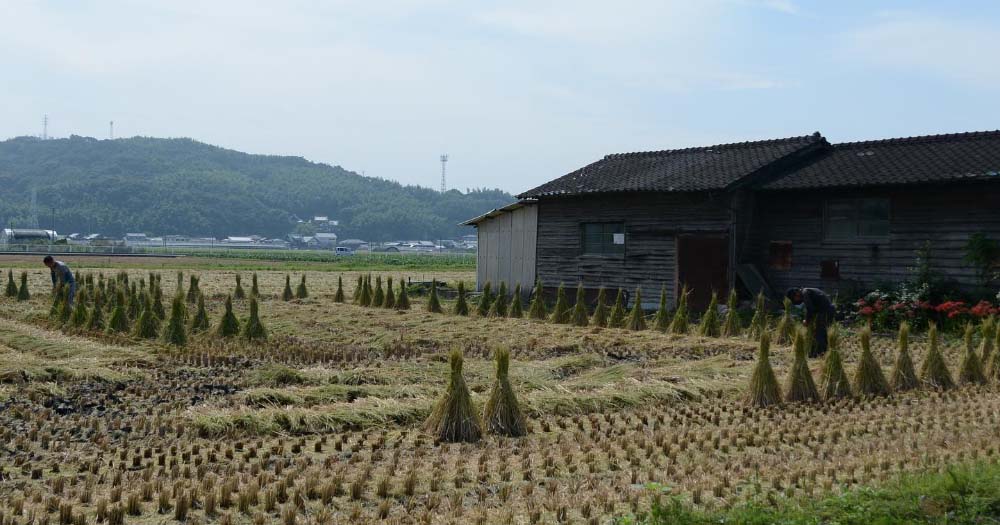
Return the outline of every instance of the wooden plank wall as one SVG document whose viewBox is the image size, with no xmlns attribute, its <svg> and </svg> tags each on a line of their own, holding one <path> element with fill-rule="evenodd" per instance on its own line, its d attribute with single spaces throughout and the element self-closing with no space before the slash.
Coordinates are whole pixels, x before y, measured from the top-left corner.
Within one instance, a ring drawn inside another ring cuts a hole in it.
<svg viewBox="0 0 1000 525">
<path fill-rule="evenodd" d="M 898 282 L 911 278 L 910 269 L 915 266 L 915 251 L 929 239 L 933 246 L 931 261 L 934 270 L 966 287 L 975 286 L 974 270 L 963 261 L 965 244 L 972 233 L 983 232 L 992 238 L 1000 240 L 1000 183 L 871 190 L 770 192 L 758 193 L 752 248 L 744 253 L 761 271 L 775 290 L 780 292 L 791 286 L 810 286 L 850 295 L 887 281 Z M 823 240 L 823 208 L 825 198 L 888 197 L 890 201 L 890 234 L 885 241 L 832 242 Z M 773 240 L 793 242 L 792 269 L 778 271 L 768 267 L 769 242 Z M 840 281 L 820 279 L 820 263 L 824 260 L 838 260 L 840 264 Z"/>
<path fill-rule="evenodd" d="M 547 287 L 555 287 L 564 282 L 569 289 L 582 282 L 586 288 L 608 287 L 610 296 L 617 287 L 624 287 L 632 296 L 637 288 L 641 288 L 644 304 L 652 306 L 658 301 L 661 287 L 666 285 L 670 302 L 676 299 L 676 235 L 701 232 L 728 233 L 730 224 L 729 196 L 715 196 L 705 193 L 678 194 L 640 193 L 622 193 L 574 197 L 562 197 L 541 200 L 538 205 L 537 273 Z M 581 223 L 601 221 L 624 222 L 626 233 L 626 254 L 622 256 L 583 255 L 581 243 Z"/>
<path fill-rule="evenodd" d="M 535 206 L 525 206 L 482 221 L 478 225 L 477 290 L 481 290 L 485 282 L 490 282 L 495 291 L 500 282 L 505 282 L 510 291 L 520 283 L 525 294 L 529 293 L 535 278 L 535 243 L 537 228 L 537 210 Z"/>
</svg>

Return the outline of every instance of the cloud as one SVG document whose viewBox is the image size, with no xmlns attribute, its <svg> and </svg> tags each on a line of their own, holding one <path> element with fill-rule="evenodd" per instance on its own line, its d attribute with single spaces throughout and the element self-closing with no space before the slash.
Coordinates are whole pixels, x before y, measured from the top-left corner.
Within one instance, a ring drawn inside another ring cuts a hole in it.
<svg viewBox="0 0 1000 525">
<path fill-rule="evenodd" d="M 895 71 L 912 72 L 950 79 L 979 87 L 994 87 L 1000 79 L 1000 70 L 992 58 L 1000 37 L 1000 28 L 975 20 L 950 18 L 936 14 L 909 12 L 882 12 L 877 15 L 874 21 L 846 34 L 841 53 L 844 58 Z"/>
</svg>

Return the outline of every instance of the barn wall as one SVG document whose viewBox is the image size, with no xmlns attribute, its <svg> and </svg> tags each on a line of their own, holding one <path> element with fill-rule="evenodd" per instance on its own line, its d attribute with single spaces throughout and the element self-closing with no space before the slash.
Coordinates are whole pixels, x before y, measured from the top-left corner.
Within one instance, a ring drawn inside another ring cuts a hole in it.
<svg viewBox="0 0 1000 525">
<path fill-rule="evenodd" d="M 656 304 L 662 286 L 667 286 L 669 301 L 675 301 L 676 255 L 676 239 L 679 234 L 704 232 L 729 233 L 730 222 L 729 197 L 705 194 L 622 193 L 575 197 L 562 197 L 541 200 L 538 205 L 537 273 L 548 288 L 564 282 L 568 288 L 580 282 L 592 289 L 604 286 L 611 290 L 621 287 L 631 292 L 641 287 L 644 304 Z M 587 222 L 619 222 L 624 222 L 626 234 L 626 255 L 582 255 L 581 224 Z"/>
<path fill-rule="evenodd" d="M 535 279 L 535 243 L 537 227 L 537 208 L 533 206 L 525 206 L 484 220 L 477 225 L 478 235 L 477 270 L 477 289 L 480 290 L 487 281 L 496 289 L 500 282 L 505 282 L 511 291 L 517 284 L 521 284 L 525 293 L 529 291 Z"/>
<path fill-rule="evenodd" d="M 915 266 L 915 251 L 929 239 L 933 246 L 931 260 L 934 270 L 966 287 L 975 286 L 975 271 L 963 261 L 965 244 L 972 233 L 983 232 L 995 239 L 1000 239 L 1000 183 L 954 186 L 932 186 L 898 189 L 831 191 L 762 192 L 757 195 L 756 214 L 751 249 L 744 253 L 762 272 L 777 292 L 792 286 L 810 286 L 850 295 L 887 281 L 897 282 L 911 278 L 910 268 Z M 890 201 L 890 234 L 885 241 L 825 241 L 823 234 L 823 212 L 825 198 L 888 197 Z M 769 245 L 771 241 L 792 241 L 792 268 L 788 270 L 769 269 Z M 835 260 L 840 262 L 840 280 L 820 279 L 820 263 L 825 260 Z"/>
</svg>

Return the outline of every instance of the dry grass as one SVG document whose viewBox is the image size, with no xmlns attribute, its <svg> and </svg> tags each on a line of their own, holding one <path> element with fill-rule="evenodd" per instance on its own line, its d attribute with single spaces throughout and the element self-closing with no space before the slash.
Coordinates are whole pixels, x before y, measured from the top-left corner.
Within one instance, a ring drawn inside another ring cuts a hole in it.
<svg viewBox="0 0 1000 525">
<path fill-rule="evenodd" d="M 359 273 L 307 272 L 308 298 L 281 301 L 286 268 L 258 272 L 261 295 L 259 315 L 270 336 L 266 342 L 220 341 L 212 332 L 193 334 L 184 348 L 121 336 L 65 333 L 49 328 L 48 273 L 29 272 L 30 302 L 0 301 L 0 437 L 9 445 L 1 459 L 0 512 L 7 516 L 78 520 L 110 522 L 329 523 L 601 523 L 647 506 L 658 494 L 646 487 L 649 482 L 665 483 L 683 498 L 702 506 L 731 506 L 746 500 L 815 495 L 881 482 L 900 473 L 939 468 L 975 458 L 997 459 L 1000 395 L 993 383 L 936 391 L 924 388 L 883 398 L 749 408 L 741 400 L 754 368 L 755 341 L 555 324 L 539 321 L 427 313 L 425 297 L 413 296 L 414 308 L 404 312 L 334 303 L 339 276 L 349 298 Z M 509 381 L 525 420 L 526 435 L 516 439 L 485 434 L 477 444 L 440 444 L 420 427 L 446 386 L 449 348 L 465 349 L 462 373 L 473 409 L 481 413 L 497 381 L 493 348 L 510 347 Z M 214 327 L 235 284 L 235 271 L 197 271 L 209 317 Z M 897 344 L 889 337 L 875 337 L 865 358 L 885 368 L 897 360 Z M 855 370 L 862 352 L 857 334 L 843 333 L 840 344 L 841 368 Z M 790 347 L 774 345 L 768 357 L 776 375 L 787 376 L 795 358 Z M 935 357 L 956 371 L 966 345 L 943 340 Z M 403 275 L 416 281 L 472 282 L 470 272 Z M 916 363 L 926 360 L 927 338 L 910 336 L 909 352 Z M 800 357 L 797 372 L 819 377 L 823 362 Z M 237 299 L 233 307 L 240 320 L 248 316 L 249 302 Z M 175 278 L 165 271 L 164 296 L 172 297 Z M 443 310 L 452 311 L 453 297 L 442 295 Z M 144 268 L 130 271 L 134 279 L 147 276 Z"/>
</svg>

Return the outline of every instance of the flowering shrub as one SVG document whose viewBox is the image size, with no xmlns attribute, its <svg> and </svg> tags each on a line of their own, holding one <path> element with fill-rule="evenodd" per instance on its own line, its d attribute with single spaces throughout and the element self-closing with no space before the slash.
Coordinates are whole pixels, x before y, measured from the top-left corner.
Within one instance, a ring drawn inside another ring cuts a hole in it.
<svg viewBox="0 0 1000 525">
<path fill-rule="evenodd" d="M 927 284 L 917 287 L 913 287 L 904 283 L 895 291 L 875 290 L 867 294 L 855 303 L 855 318 L 871 326 L 874 331 L 897 328 L 899 323 L 905 320 L 915 328 L 926 326 L 933 309 L 927 300 L 929 293 Z"/>
<path fill-rule="evenodd" d="M 867 294 L 853 304 L 853 312 L 848 312 L 847 318 L 870 325 L 873 330 L 892 330 L 898 327 L 900 322 L 907 321 L 913 328 L 925 328 L 930 320 L 936 322 L 942 330 L 958 330 L 970 321 L 978 322 L 989 316 L 1000 316 L 1000 293 L 995 304 L 984 299 L 974 305 L 958 300 L 947 300 L 934 305 L 928 298 L 929 294 L 926 286 L 913 288 L 903 284 L 894 292 L 875 290 Z"/>
<path fill-rule="evenodd" d="M 1000 317 L 1000 293 L 994 302 L 983 299 L 975 304 L 957 300 L 946 300 L 936 304 L 932 303 L 929 298 L 930 294 L 927 285 L 917 287 L 901 284 L 896 291 L 873 290 L 855 302 L 847 315 L 847 319 L 867 324 L 877 331 L 885 331 L 897 329 L 901 321 L 908 321 L 913 328 L 926 328 L 929 321 L 935 321 L 942 330 L 952 331 L 961 329 L 969 321 L 977 323 L 988 317 Z"/>
</svg>

